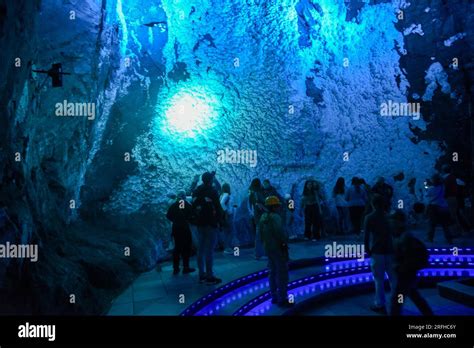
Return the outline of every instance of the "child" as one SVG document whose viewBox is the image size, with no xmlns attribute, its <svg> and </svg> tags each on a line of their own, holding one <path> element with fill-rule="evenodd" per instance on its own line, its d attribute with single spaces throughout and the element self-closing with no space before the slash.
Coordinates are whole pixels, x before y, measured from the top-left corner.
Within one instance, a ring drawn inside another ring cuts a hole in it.
<svg viewBox="0 0 474 348">
<path fill-rule="evenodd" d="M 262 242 L 265 251 L 268 257 L 269 279 L 271 295 L 272 295 L 272 303 L 282 307 L 287 307 L 293 305 L 288 300 L 287 296 L 288 278 L 288 237 L 283 229 L 281 216 L 278 213 L 281 203 L 277 196 L 268 196 L 265 201 L 265 205 L 268 211 L 263 213 L 259 221 L 258 236 Z"/>
</svg>

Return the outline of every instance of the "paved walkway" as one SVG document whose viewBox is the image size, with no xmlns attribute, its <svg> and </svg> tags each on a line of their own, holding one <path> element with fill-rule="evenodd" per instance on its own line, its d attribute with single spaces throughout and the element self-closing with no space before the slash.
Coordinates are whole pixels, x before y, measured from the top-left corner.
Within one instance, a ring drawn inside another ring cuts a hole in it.
<svg viewBox="0 0 474 348">
<path fill-rule="evenodd" d="M 254 259 L 253 249 L 240 249 L 240 256 L 225 255 L 221 252 L 215 252 L 215 274 L 222 279 L 223 283 L 217 286 L 212 286 L 204 284 L 199 284 L 197 272 L 187 275 L 172 275 L 173 268 L 170 260 L 161 264 L 161 269 L 150 271 L 139 276 L 129 288 L 115 300 L 108 315 L 178 315 L 189 305 L 215 288 L 242 276 L 266 268 L 266 261 L 259 261 Z M 318 257 L 323 255 L 324 246 L 328 242 L 301 242 L 290 244 L 290 257 L 294 259 Z M 179 300 L 183 293 L 185 297 L 182 304 Z M 191 260 L 191 265 L 195 265 L 195 256 Z"/>
<path fill-rule="evenodd" d="M 163 262 L 158 269 L 140 275 L 128 289 L 114 300 L 112 307 L 107 315 L 139 315 L 143 316 L 170 315 L 178 315 L 188 306 L 215 288 L 244 275 L 266 268 L 266 262 L 254 260 L 253 249 L 240 249 L 240 256 L 226 255 L 220 252 L 215 252 L 215 272 L 224 282 L 216 287 L 198 283 L 197 271 L 189 275 L 172 275 L 172 261 Z M 294 260 L 324 256 L 324 246 L 333 242 L 362 243 L 362 239 L 355 240 L 355 236 L 327 238 L 319 242 L 303 241 L 295 242 L 290 244 L 290 258 Z M 441 231 L 437 232 L 434 244 L 427 243 L 427 247 L 444 245 Z M 473 238 L 456 240 L 456 246 L 474 246 Z M 423 237 L 423 231 L 414 231 L 419 237 Z M 196 267 L 195 256 L 191 260 L 192 267 Z M 182 296 L 184 294 L 184 304 Z M 347 313 L 339 313 L 343 315 Z"/>
</svg>

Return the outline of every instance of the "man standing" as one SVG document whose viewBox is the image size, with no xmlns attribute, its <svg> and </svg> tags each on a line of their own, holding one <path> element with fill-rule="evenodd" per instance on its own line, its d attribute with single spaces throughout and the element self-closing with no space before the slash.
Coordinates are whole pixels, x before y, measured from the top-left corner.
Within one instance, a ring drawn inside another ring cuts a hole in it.
<svg viewBox="0 0 474 348">
<path fill-rule="evenodd" d="M 280 200 L 275 196 L 268 196 L 265 201 L 265 205 L 268 211 L 262 214 L 259 222 L 259 226 L 257 230 L 259 235 L 256 237 L 261 239 L 266 253 L 268 257 L 269 279 L 270 289 L 272 297 L 272 303 L 279 305 L 277 306 L 287 307 L 293 305 L 288 300 L 287 296 L 288 278 L 288 237 L 283 228 L 281 216 L 278 211 L 281 205 Z"/>
<path fill-rule="evenodd" d="M 433 315 L 433 312 L 429 305 L 419 292 L 417 288 L 417 274 L 420 269 L 425 268 L 428 264 L 429 255 L 423 243 L 406 230 L 406 218 L 402 211 L 398 209 L 391 217 L 394 233 L 396 240 L 394 247 L 394 279 L 391 296 L 389 312 L 393 316 L 397 316 L 401 314 L 402 305 L 405 301 L 405 297 L 409 297 L 420 311 L 424 315 Z"/>
<path fill-rule="evenodd" d="M 375 299 L 374 304 L 370 307 L 374 312 L 386 314 L 384 285 L 385 275 L 387 272 L 391 285 L 393 281 L 393 249 L 392 238 L 389 223 L 384 209 L 385 205 L 384 199 L 380 194 L 375 194 L 372 200 L 373 212 L 366 216 L 364 224 L 364 239 L 365 249 L 367 253 L 371 258 L 371 267 L 375 285 Z"/>
<path fill-rule="evenodd" d="M 426 194 L 427 204 L 428 202 L 427 214 L 429 219 L 428 242 L 433 243 L 435 230 L 439 223 L 442 227 L 447 244 L 452 244 L 452 236 L 449 227 L 449 214 L 448 205 L 446 201 L 443 180 L 439 174 L 434 174 L 431 180 L 430 185 L 427 190 Z"/>
<path fill-rule="evenodd" d="M 220 283 L 222 280 L 214 276 L 213 269 L 213 255 L 215 246 L 217 241 L 218 231 L 218 227 L 221 221 L 223 213 L 219 199 L 218 193 L 213 186 L 214 174 L 207 172 L 201 176 L 203 184 L 199 185 L 193 193 L 193 207 L 198 233 L 198 247 L 197 256 L 199 272 L 199 283 L 206 283 L 211 285 Z"/>
<path fill-rule="evenodd" d="M 393 188 L 385 182 L 385 178 L 383 177 L 378 177 L 376 184 L 372 187 L 372 193 L 381 195 L 383 199 L 385 212 L 389 212 L 391 207 L 391 202 L 393 195 Z"/>
<path fill-rule="evenodd" d="M 183 274 L 193 273 L 195 269 L 189 267 L 189 261 L 191 253 L 192 243 L 192 237 L 189 223 L 192 216 L 192 207 L 186 200 L 186 192 L 183 190 L 178 193 L 176 201 L 169 208 L 166 216 L 172 223 L 172 234 L 174 241 L 173 261 L 174 275 L 179 274 L 180 270 L 179 264 L 181 256 L 183 263 Z"/>
<path fill-rule="evenodd" d="M 458 215 L 458 192 L 457 178 L 452 172 L 450 166 L 445 166 L 443 172 L 444 170 L 444 197 L 446 201 L 449 211 L 450 221 L 454 227 L 451 231 L 454 237 L 461 235 L 462 229 L 459 222 Z"/>
</svg>

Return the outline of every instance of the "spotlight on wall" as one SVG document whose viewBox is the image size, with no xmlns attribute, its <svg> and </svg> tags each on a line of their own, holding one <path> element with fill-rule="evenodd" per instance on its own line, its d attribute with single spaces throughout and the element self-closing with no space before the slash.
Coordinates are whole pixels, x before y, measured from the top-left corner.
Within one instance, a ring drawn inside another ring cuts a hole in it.
<svg viewBox="0 0 474 348">
<path fill-rule="evenodd" d="M 62 69 L 62 63 L 53 63 L 51 69 L 47 70 L 32 70 L 33 72 L 47 74 L 52 80 L 52 87 L 62 87 L 63 85 L 62 75 L 71 75 L 71 73 L 63 72 Z"/>
<path fill-rule="evenodd" d="M 198 98 L 191 94 L 183 94 L 173 98 L 173 102 L 166 112 L 168 124 L 173 130 L 190 135 L 201 129 L 205 124 L 212 112 L 211 107 L 207 104 L 205 100 Z"/>
</svg>

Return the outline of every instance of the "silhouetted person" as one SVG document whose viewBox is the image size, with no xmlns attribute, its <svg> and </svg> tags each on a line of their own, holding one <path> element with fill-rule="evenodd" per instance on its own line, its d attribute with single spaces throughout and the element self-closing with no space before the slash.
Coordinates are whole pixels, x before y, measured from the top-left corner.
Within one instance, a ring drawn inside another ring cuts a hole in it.
<svg viewBox="0 0 474 348">
<path fill-rule="evenodd" d="M 192 245 L 192 237 L 189 223 L 192 217 L 192 206 L 186 200 L 186 195 L 185 191 L 179 191 L 176 201 L 169 207 L 166 217 L 172 222 L 172 234 L 174 241 L 173 261 L 174 275 L 178 274 L 180 270 L 179 264 L 182 257 L 183 265 L 183 274 L 194 272 L 195 268 L 190 268 L 189 263 Z"/>
<path fill-rule="evenodd" d="M 371 188 L 372 193 L 377 194 L 378 194 L 383 197 L 384 203 L 384 211 L 389 212 L 391 207 L 391 203 L 393 195 L 393 188 L 385 182 L 385 178 L 383 177 L 378 177 L 375 185 Z"/>
<path fill-rule="evenodd" d="M 3 229 L 6 228 L 8 220 L 9 220 L 7 212 L 7 210 L 4 203 L 1 200 L 0 203 L 0 232 L 3 232 Z M 3 234 L 0 234 L 0 237 L 3 237 Z"/>
<path fill-rule="evenodd" d="M 435 174 L 432 178 L 430 185 L 427 190 L 426 196 L 428 205 L 427 212 L 429 220 L 428 239 L 429 242 L 433 242 L 435 229 L 439 223 L 442 227 L 446 241 L 450 244 L 452 243 L 452 238 L 450 234 L 448 221 L 449 217 L 448 205 L 444 197 L 444 188 L 442 179 L 439 174 Z"/>
<path fill-rule="evenodd" d="M 322 220 L 321 201 L 320 196 L 315 183 L 314 180 L 309 180 L 305 182 L 303 191 L 300 215 L 304 212 L 305 228 L 304 234 L 305 236 L 305 240 L 309 240 L 318 241 L 321 237 Z"/>
<path fill-rule="evenodd" d="M 373 194 L 372 189 L 363 178 L 358 178 L 360 186 L 365 192 L 366 194 L 366 203 L 363 215 L 362 216 L 364 217 L 372 212 L 373 209 L 371 204 L 374 193 Z"/>
<path fill-rule="evenodd" d="M 406 302 L 406 297 L 409 297 L 423 315 L 433 315 L 433 312 L 426 300 L 422 297 L 417 288 L 417 274 L 420 269 L 424 268 L 428 265 L 429 255 L 423 243 L 406 230 L 406 219 L 404 214 L 401 210 L 397 210 L 391 217 L 392 229 L 395 237 L 394 248 L 394 280 L 391 295 L 389 314 L 393 316 L 397 316 L 401 314 L 402 305 Z"/>
<path fill-rule="evenodd" d="M 345 181 L 343 177 L 339 177 L 337 180 L 335 185 L 333 189 L 333 197 L 337 211 L 337 215 L 338 231 L 341 234 L 346 234 L 346 231 L 348 231 L 346 217 L 347 203 L 345 199 L 345 191 L 346 193 Z"/>
<path fill-rule="evenodd" d="M 285 307 L 293 305 L 288 300 L 287 296 L 288 278 L 288 239 L 287 235 L 283 229 L 282 220 L 279 211 L 281 203 L 277 196 L 270 196 L 264 201 L 268 211 L 263 213 L 259 222 L 258 234 L 263 244 L 265 251 L 268 256 L 269 280 L 270 290 L 272 297 L 272 303 Z"/>
<path fill-rule="evenodd" d="M 386 272 L 388 276 L 391 284 L 393 280 L 393 242 L 389 222 L 385 212 L 385 203 L 384 199 L 381 195 L 375 194 L 372 200 L 373 211 L 365 217 L 364 226 L 364 240 L 365 250 L 371 258 L 371 268 L 375 285 L 375 298 L 374 303 L 370 308 L 374 311 L 380 313 L 386 313 L 384 284 Z"/>
<path fill-rule="evenodd" d="M 262 192 L 265 199 L 270 196 L 275 196 L 281 201 L 282 201 L 282 197 L 281 196 L 278 192 L 275 187 L 272 186 L 269 180 L 270 179 L 264 179 L 262 185 Z"/>
<path fill-rule="evenodd" d="M 326 207 L 325 198 L 325 194 L 323 186 L 320 181 L 314 180 L 313 184 L 315 188 L 315 190 L 319 199 L 320 215 L 321 215 L 320 224 L 320 237 L 326 236 L 326 234 L 324 221 L 324 210 Z"/>
<path fill-rule="evenodd" d="M 265 198 L 263 192 L 263 188 L 259 179 L 253 179 L 249 188 L 249 194 L 248 198 L 249 208 L 251 215 L 251 222 L 252 228 L 255 238 L 255 258 L 258 260 L 265 258 L 263 246 L 259 238 L 257 238 L 258 228 L 258 223 L 262 214 L 266 211 L 265 206 Z"/>
<path fill-rule="evenodd" d="M 214 276 L 213 269 L 213 255 L 215 246 L 217 241 L 218 231 L 218 227 L 221 221 L 223 212 L 220 203 L 218 194 L 216 190 L 213 186 L 214 174 L 207 172 L 202 175 L 202 180 L 203 184 L 197 187 L 193 194 L 193 207 L 198 233 L 198 246 L 197 257 L 199 272 L 199 280 L 201 283 L 205 282 L 209 284 L 218 284 L 222 280 Z"/>
<path fill-rule="evenodd" d="M 269 179 L 264 179 L 262 183 L 262 192 L 263 196 L 265 199 L 270 196 L 275 196 L 282 202 L 284 201 L 283 197 L 282 197 L 274 186 L 272 186 Z M 279 213 L 282 218 L 282 219 L 285 219 L 285 212 L 283 209 L 279 209 L 278 213 Z M 284 226 L 285 224 L 285 220 L 284 220 L 283 221 Z"/>
<path fill-rule="evenodd" d="M 444 174 L 444 197 L 446 201 L 450 217 L 450 221 L 454 227 L 452 230 L 454 236 L 457 236 L 461 234 L 462 230 L 458 217 L 458 192 L 457 178 L 452 172 L 450 166 L 446 166 L 443 168 Z"/>
<path fill-rule="evenodd" d="M 466 191 L 466 183 L 460 179 L 457 179 L 457 199 L 458 203 L 457 208 L 457 216 L 460 224 L 463 230 L 464 236 L 469 236 L 472 226 L 467 217 L 465 213 L 466 205 L 465 200 L 468 195 Z"/>
<path fill-rule="evenodd" d="M 346 194 L 346 198 L 347 204 L 349 208 L 349 212 L 353 231 L 356 235 L 360 235 L 361 229 L 362 220 L 367 200 L 367 194 L 365 190 L 361 185 L 359 178 L 353 177 L 351 182 L 351 186 L 347 190 Z"/>
</svg>

